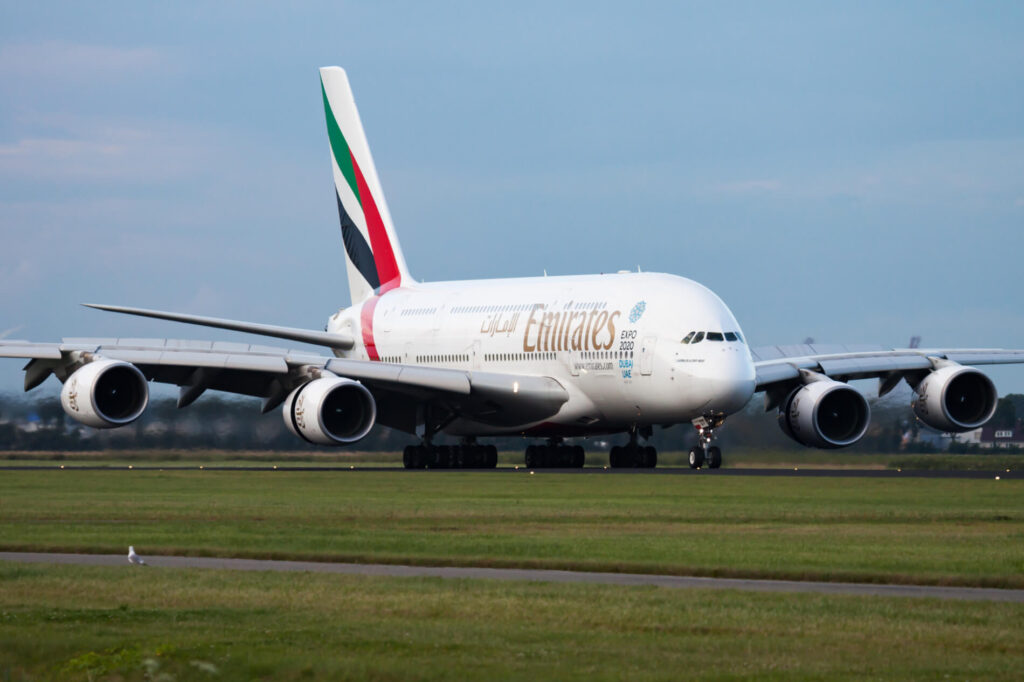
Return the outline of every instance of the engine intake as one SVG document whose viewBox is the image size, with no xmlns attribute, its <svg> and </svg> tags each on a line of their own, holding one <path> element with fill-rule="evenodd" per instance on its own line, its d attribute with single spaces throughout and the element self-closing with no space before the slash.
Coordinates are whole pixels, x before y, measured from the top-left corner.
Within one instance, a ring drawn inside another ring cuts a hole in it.
<svg viewBox="0 0 1024 682">
<path fill-rule="evenodd" d="M 368 434 L 376 419 L 376 403 L 371 393 L 360 382 L 340 377 L 324 377 L 307 382 L 294 390 L 283 403 L 282 412 L 286 426 L 295 435 L 311 443 L 322 445 L 340 445 L 354 443 Z"/>
<path fill-rule="evenodd" d="M 839 448 L 851 445 L 859 440 L 865 433 L 870 421 L 870 408 L 864 396 L 854 389 L 843 383 L 824 378 L 795 389 L 781 404 L 778 415 L 779 425 L 786 434 L 805 446 L 823 448 Z"/>
<path fill-rule="evenodd" d="M 983 373 L 976 369 L 950 363 L 932 372 L 922 379 L 915 388 L 916 396 L 912 404 L 916 416 L 927 425 L 942 431 L 959 433 L 975 429 L 987 422 L 996 411 L 998 399 L 997 391 L 992 381 Z"/>
<path fill-rule="evenodd" d="M 76 370 L 64 383 L 61 392 L 61 404 L 67 414 L 85 425 L 97 428 L 114 428 L 126 425 L 136 420 L 146 409 L 149 397 L 147 380 L 140 370 L 131 363 L 106 359 L 97 359 Z"/>
</svg>

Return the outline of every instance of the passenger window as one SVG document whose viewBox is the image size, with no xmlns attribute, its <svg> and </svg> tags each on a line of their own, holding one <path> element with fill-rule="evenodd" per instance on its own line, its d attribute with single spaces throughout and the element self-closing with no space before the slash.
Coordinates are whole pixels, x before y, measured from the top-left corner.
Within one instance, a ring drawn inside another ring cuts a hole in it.
<svg viewBox="0 0 1024 682">
<path fill-rule="evenodd" d="M 720 342 L 724 340 L 723 334 L 720 332 L 707 332 L 707 340 L 712 341 L 716 341 Z"/>
<path fill-rule="evenodd" d="M 683 344 L 689 344 L 693 338 L 695 336 L 696 332 L 692 331 L 684 337 L 681 342 Z"/>
<path fill-rule="evenodd" d="M 726 342 L 727 341 L 733 341 L 733 342 L 737 341 L 737 337 L 735 333 L 733 332 L 725 332 L 724 334 Z"/>
<path fill-rule="evenodd" d="M 704 340 L 705 333 L 703 332 L 697 332 L 695 336 L 691 342 L 691 344 L 694 344 L 699 343 Z"/>
</svg>

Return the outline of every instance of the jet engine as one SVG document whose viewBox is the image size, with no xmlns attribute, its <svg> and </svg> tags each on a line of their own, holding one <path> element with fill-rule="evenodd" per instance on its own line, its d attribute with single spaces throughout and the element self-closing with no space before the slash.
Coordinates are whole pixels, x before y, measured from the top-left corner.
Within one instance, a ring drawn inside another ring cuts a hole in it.
<svg viewBox="0 0 1024 682">
<path fill-rule="evenodd" d="M 322 445 L 340 445 L 354 443 L 368 434 L 376 419 L 376 403 L 371 393 L 360 383 L 350 379 L 334 376 L 325 376 L 308 382 L 295 389 L 283 403 L 282 412 L 287 428 L 295 435 L 311 443 Z"/>
<path fill-rule="evenodd" d="M 915 387 L 916 396 L 912 404 L 916 416 L 928 426 L 946 432 L 965 432 L 981 426 L 992 417 L 997 407 L 997 391 L 992 381 L 983 373 L 975 369 L 952 363 L 940 367 L 923 378 Z"/>
<path fill-rule="evenodd" d="M 805 446 L 823 448 L 838 448 L 848 446 L 859 440 L 865 433 L 870 421 L 870 409 L 864 396 L 846 384 L 823 377 L 793 390 L 780 405 L 778 416 L 779 425 L 786 434 Z"/>
<path fill-rule="evenodd" d="M 147 407 L 149 397 L 147 380 L 140 370 L 131 363 L 106 359 L 98 359 L 86 364 L 71 374 L 64 383 L 61 392 L 61 404 L 67 414 L 83 424 L 97 428 L 114 428 L 126 425 L 136 420 Z"/>
</svg>

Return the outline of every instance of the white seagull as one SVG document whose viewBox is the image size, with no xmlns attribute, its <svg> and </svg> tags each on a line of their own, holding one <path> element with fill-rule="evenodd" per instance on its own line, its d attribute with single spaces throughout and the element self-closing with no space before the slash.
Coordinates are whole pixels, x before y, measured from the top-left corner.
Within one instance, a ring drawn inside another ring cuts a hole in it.
<svg viewBox="0 0 1024 682">
<path fill-rule="evenodd" d="M 128 560 L 131 564 L 142 565 L 146 565 L 146 563 L 135 551 L 133 546 L 129 546 Z"/>
</svg>

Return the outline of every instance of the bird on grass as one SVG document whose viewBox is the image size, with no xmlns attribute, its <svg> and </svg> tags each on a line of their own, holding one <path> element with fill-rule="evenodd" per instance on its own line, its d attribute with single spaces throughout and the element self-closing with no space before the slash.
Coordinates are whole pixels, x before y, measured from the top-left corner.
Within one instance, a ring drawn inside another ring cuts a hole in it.
<svg viewBox="0 0 1024 682">
<path fill-rule="evenodd" d="M 129 546 L 128 559 L 129 563 L 137 565 L 146 565 L 146 563 L 135 551 L 133 546 Z"/>
</svg>

